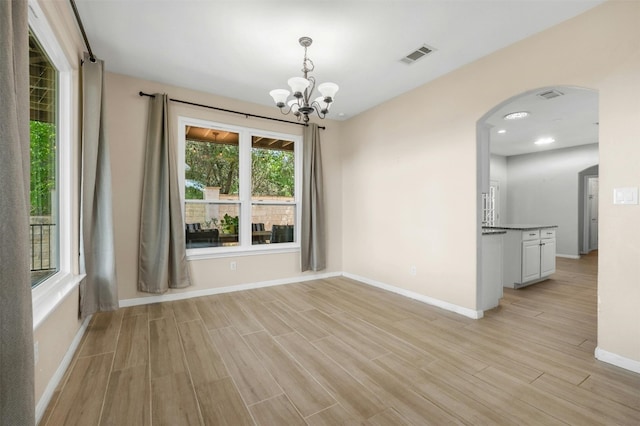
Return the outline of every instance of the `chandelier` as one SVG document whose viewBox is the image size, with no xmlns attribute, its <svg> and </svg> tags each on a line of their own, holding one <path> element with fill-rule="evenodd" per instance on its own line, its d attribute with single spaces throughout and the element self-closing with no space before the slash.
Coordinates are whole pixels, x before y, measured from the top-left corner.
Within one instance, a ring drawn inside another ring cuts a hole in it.
<svg viewBox="0 0 640 426">
<path fill-rule="evenodd" d="M 315 77 L 307 75 L 314 70 L 314 64 L 307 56 L 307 49 L 312 43 L 311 37 L 301 37 L 299 40 L 300 45 L 304 47 L 304 53 L 303 66 L 302 70 L 304 77 L 292 77 L 288 81 L 291 91 L 284 89 L 276 89 L 269 92 L 275 103 L 282 113 L 286 115 L 292 112 L 297 118 L 299 122 L 301 120 L 308 124 L 309 119 L 309 115 L 315 111 L 320 118 L 324 119 L 334 99 L 335 95 L 339 88 L 337 84 L 329 82 L 320 84 L 317 88 L 321 95 L 313 99 L 313 94 L 316 84 Z M 293 99 L 288 99 L 291 92 L 293 95 Z"/>
</svg>

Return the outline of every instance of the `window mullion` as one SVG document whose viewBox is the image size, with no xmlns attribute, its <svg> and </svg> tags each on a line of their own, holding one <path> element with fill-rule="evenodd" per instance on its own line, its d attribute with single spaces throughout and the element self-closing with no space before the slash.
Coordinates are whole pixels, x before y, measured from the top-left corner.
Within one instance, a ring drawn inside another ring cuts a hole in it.
<svg viewBox="0 0 640 426">
<path fill-rule="evenodd" d="M 240 202 L 240 246 L 251 246 L 251 156 L 251 133 L 243 130 L 240 134 L 240 157 L 239 161 L 240 163 L 239 176 L 240 194 L 239 198 Z"/>
</svg>

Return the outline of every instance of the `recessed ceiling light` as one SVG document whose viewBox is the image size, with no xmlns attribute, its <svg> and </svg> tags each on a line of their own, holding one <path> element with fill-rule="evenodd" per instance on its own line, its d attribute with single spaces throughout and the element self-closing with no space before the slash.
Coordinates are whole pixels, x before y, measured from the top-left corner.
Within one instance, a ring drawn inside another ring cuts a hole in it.
<svg viewBox="0 0 640 426">
<path fill-rule="evenodd" d="M 549 144 L 555 142 L 555 139 L 551 137 L 543 137 L 534 142 L 537 145 L 544 145 Z"/>
<path fill-rule="evenodd" d="M 526 111 L 519 111 L 517 112 L 513 112 L 508 114 L 503 117 L 506 120 L 515 120 L 524 118 L 529 117 L 530 113 Z"/>
<path fill-rule="evenodd" d="M 505 129 L 501 129 L 497 131 L 498 134 L 502 134 L 506 133 L 506 130 Z"/>
</svg>

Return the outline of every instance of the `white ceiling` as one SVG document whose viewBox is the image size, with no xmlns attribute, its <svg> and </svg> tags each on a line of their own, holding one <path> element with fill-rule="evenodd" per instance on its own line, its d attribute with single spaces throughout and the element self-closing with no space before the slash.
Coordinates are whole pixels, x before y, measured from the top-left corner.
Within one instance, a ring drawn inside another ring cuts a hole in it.
<svg viewBox="0 0 640 426">
<path fill-rule="evenodd" d="M 492 127 L 490 133 L 490 147 L 492 153 L 507 156 L 564 148 L 585 144 L 598 143 L 598 93 L 592 90 L 572 87 L 560 86 L 553 88 L 545 88 L 519 96 L 503 105 L 485 121 Z M 504 116 L 510 112 L 525 111 L 531 113 L 528 117 L 516 120 L 504 120 Z M 550 89 L 554 89 L 564 95 L 547 100 L 537 95 Z M 556 142 L 546 145 L 534 145 L 535 141 L 543 137 L 552 137 Z M 502 129 L 506 133 L 497 133 Z"/>
<path fill-rule="evenodd" d="M 332 81 L 341 86 L 329 117 L 336 119 L 346 119 L 477 59 L 581 13 L 603 2 L 603 0 L 377 0 L 264 0 L 256 1 L 234 0 L 75 0 L 94 53 L 106 63 L 106 70 L 264 105 L 274 105 L 268 93 L 272 88 L 285 88 L 288 77 L 300 75 L 303 51 L 297 40 L 301 36 L 311 36 L 314 41 L 308 52 L 316 67 L 315 76 L 318 82 Z M 424 44 L 434 47 L 437 51 L 411 65 L 401 64 L 400 59 Z"/>
</svg>

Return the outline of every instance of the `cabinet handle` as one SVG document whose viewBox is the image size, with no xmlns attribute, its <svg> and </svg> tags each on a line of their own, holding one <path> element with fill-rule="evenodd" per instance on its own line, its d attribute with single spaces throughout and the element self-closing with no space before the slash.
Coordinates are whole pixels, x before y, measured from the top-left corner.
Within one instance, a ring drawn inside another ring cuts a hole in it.
<svg viewBox="0 0 640 426">
<path fill-rule="evenodd" d="M 534 233 L 530 233 L 529 236 L 534 236 L 537 234 Z"/>
</svg>

